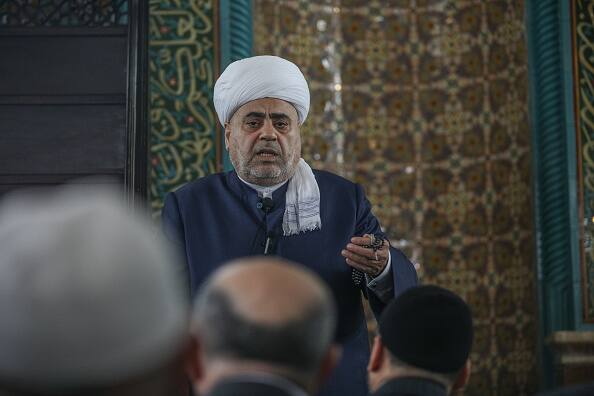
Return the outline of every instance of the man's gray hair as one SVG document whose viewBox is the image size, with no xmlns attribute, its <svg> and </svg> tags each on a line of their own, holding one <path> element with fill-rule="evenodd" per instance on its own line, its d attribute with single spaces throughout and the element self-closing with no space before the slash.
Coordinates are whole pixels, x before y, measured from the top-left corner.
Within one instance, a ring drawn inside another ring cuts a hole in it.
<svg viewBox="0 0 594 396">
<path fill-rule="evenodd" d="M 331 293 L 325 284 L 312 273 L 311 278 L 318 282 L 323 296 L 308 304 L 298 317 L 272 324 L 255 320 L 236 310 L 235 302 L 228 292 L 212 282 L 207 282 L 199 292 L 195 304 L 193 319 L 194 332 L 197 332 L 208 359 L 226 359 L 264 362 L 305 374 L 312 374 L 317 370 L 334 337 L 337 317 L 334 301 Z M 275 299 L 275 295 L 270 295 L 271 302 Z M 252 287 L 263 287 L 255 283 Z"/>
</svg>

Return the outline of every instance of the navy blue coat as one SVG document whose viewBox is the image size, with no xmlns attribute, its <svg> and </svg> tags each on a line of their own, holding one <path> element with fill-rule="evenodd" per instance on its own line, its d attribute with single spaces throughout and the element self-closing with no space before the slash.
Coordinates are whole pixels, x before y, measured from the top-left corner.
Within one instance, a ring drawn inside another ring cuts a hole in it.
<svg viewBox="0 0 594 396">
<path fill-rule="evenodd" d="M 341 254 L 351 237 L 371 233 L 382 234 L 379 223 L 372 213 L 370 204 L 360 186 L 329 172 L 313 170 L 319 186 L 321 199 L 320 205 L 321 229 L 288 237 L 282 236 L 282 219 L 285 207 L 286 184 L 273 193 L 274 206 L 266 216 L 258 204 L 260 200 L 256 191 L 241 181 L 234 171 L 212 175 L 194 181 L 167 195 L 162 214 L 162 226 L 167 237 L 176 244 L 185 256 L 187 264 L 185 270 L 192 296 L 207 276 L 226 261 L 240 257 L 263 254 L 266 236 L 272 236 L 274 254 L 302 264 L 319 274 L 329 285 L 336 299 L 339 315 L 337 338 L 343 345 L 343 358 L 321 394 L 325 396 L 360 396 L 367 395 L 366 367 L 369 355 L 369 345 L 360 291 L 354 284 L 351 278 L 352 271 Z M 416 284 L 417 278 L 415 268 L 400 250 L 391 247 L 392 273 L 395 295 Z M 369 301 L 377 316 L 385 306 L 373 293 L 368 292 Z"/>
<path fill-rule="evenodd" d="M 445 385 L 427 379 L 411 377 L 406 377 L 402 378 L 394 378 L 385 383 L 374 393 L 370 396 L 447 396 L 447 390 Z"/>
</svg>

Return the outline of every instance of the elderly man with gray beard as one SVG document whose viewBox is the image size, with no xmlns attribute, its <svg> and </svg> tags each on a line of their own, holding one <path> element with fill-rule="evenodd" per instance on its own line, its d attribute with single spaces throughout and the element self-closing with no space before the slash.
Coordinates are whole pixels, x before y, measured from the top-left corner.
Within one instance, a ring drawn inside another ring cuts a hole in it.
<svg viewBox="0 0 594 396">
<path fill-rule="evenodd" d="M 361 186 L 328 172 L 312 169 L 301 157 L 301 141 L 300 128 L 308 114 L 310 102 L 309 88 L 303 75 L 295 64 L 276 56 L 258 56 L 237 61 L 228 66 L 215 84 L 214 103 L 219 119 L 225 130 L 225 143 L 235 170 L 208 176 L 189 183 L 166 197 L 162 218 L 164 232 L 179 249 L 186 260 L 185 272 L 190 295 L 194 295 L 206 277 L 224 263 L 235 258 L 254 255 L 276 255 L 306 266 L 325 279 L 337 302 L 338 320 L 337 340 L 343 344 L 343 356 L 322 394 L 360 396 L 367 394 L 366 372 L 369 350 L 365 319 L 361 299 L 361 290 L 367 296 L 376 315 L 395 296 L 418 282 L 414 267 L 401 251 L 391 246 L 373 213 Z"/>
</svg>

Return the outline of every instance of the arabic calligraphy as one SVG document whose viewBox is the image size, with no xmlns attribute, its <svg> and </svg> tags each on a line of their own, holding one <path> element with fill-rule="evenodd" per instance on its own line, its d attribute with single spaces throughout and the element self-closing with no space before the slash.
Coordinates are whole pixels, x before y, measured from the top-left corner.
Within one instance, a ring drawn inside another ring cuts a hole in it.
<svg viewBox="0 0 594 396">
<path fill-rule="evenodd" d="M 216 72 L 216 54 L 214 18 L 216 14 L 216 0 L 180 0 L 172 1 L 150 0 L 149 34 L 150 120 L 150 204 L 155 218 L 159 216 L 165 194 L 192 180 L 216 172 L 218 160 L 216 144 L 219 132 L 211 98 Z"/>
</svg>

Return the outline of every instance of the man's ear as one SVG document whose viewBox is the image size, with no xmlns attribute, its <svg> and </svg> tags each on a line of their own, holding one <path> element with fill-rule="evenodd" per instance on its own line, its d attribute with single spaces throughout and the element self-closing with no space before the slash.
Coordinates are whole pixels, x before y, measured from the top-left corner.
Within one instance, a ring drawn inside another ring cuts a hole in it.
<svg viewBox="0 0 594 396">
<path fill-rule="evenodd" d="M 204 375 L 204 369 L 201 354 L 201 346 L 199 340 L 195 336 L 191 336 L 189 344 L 188 351 L 186 355 L 185 364 L 186 371 L 191 381 L 194 383 L 198 382 Z"/>
<path fill-rule="evenodd" d="M 385 356 L 384 346 L 379 335 L 375 335 L 374 341 L 367 369 L 369 373 L 377 371 L 382 368 Z"/>
<path fill-rule="evenodd" d="M 230 122 L 231 121 L 227 121 L 224 125 L 224 134 L 225 140 L 224 138 L 225 145 L 225 149 L 229 150 L 229 138 L 231 133 Z"/>
<path fill-rule="evenodd" d="M 342 347 L 338 344 L 332 343 L 329 348 L 321 363 L 317 382 L 320 387 L 330 376 L 337 365 L 342 355 Z"/>
<path fill-rule="evenodd" d="M 471 371 L 471 361 L 469 357 L 457 377 L 453 385 L 452 386 L 452 392 L 464 388 L 468 382 L 470 377 Z"/>
</svg>

